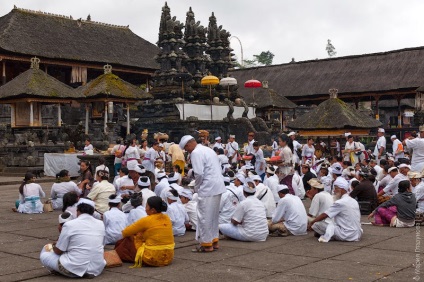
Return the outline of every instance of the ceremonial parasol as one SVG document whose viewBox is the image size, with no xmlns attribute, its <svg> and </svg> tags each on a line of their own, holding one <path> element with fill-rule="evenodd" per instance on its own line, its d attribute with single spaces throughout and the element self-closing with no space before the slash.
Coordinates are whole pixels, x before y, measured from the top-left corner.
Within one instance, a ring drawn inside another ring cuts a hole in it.
<svg viewBox="0 0 424 282">
<path fill-rule="evenodd" d="M 226 78 L 222 78 L 219 83 L 222 86 L 227 86 L 228 88 L 228 97 L 230 93 L 229 88 L 230 86 L 237 85 L 237 80 L 235 78 L 231 77 L 224 77 Z"/>
<path fill-rule="evenodd" d="M 212 119 L 212 98 L 211 89 L 212 85 L 216 85 L 219 84 L 219 78 L 210 74 L 202 78 L 201 83 L 201 85 L 208 85 L 209 87 L 210 92 L 211 108 L 211 121 Z"/>
<path fill-rule="evenodd" d="M 244 85 L 245 88 L 252 88 L 253 94 L 253 104 L 255 104 L 255 100 L 254 91 L 255 88 L 259 88 L 262 87 L 262 83 L 260 81 L 253 79 L 246 81 Z"/>
</svg>

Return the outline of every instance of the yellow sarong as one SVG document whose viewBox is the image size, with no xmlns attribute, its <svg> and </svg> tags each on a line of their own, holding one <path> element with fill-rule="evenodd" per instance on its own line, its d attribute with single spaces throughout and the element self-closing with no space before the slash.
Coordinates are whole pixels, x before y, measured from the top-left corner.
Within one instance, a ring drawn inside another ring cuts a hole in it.
<svg viewBox="0 0 424 282">
<path fill-rule="evenodd" d="M 142 261 L 145 249 L 146 250 L 160 251 L 169 250 L 174 250 L 175 244 L 176 243 L 166 245 L 152 246 L 146 246 L 144 242 L 141 247 L 138 248 L 135 259 L 135 264 L 129 268 L 141 268 L 142 264 Z"/>
</svg>

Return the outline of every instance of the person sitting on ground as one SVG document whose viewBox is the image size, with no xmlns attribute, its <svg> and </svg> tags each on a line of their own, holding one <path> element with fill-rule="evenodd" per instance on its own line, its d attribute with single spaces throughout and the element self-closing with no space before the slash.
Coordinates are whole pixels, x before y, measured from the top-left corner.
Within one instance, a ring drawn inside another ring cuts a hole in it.
<svg viewBox="0 0 424 282">
<path fill-rule="evenodd" d="M 80 199 L 77 205 L 77 209 L 78 217 L 65 223 L 63 226 L 57 243 L 45 245 L 41 251 L 40 258 L 42 265 L 50 271 L 54 271 L 65 276 L 74 278 L 79 277 L 83 277 L 92 278 L 101 274 L 106 264 L 104 257 L 104 251 L 103 244 L 105 233 L 105 228 L 103 222 L 94 218 L 93 215 L 95 209 L 95 205 L 93 201 L 86 199 Z"/>
<path fill-rule="evenodd" d="M 268 165 L 266 171 L 266 178 L 263 184 L 268 187 L 269 187 L 273 195 L 275 203 L 277 204 L 279 200 L 279 198 L 277 188 L 279 181 L 278 177 L 275 173 L 275 169 L 272 165 Z"/>
<path fill-rule="evenodd" d="M 92 173 L 91 163 L 89 161 L 85 160 L 81 160 L 80 163 L 80 175 L 79 180 L 77 184 L 78 186 L 82 191 L 82 197 L 84 197 L 88 195 L 93 184 L 94 180 Z"/>
<path fill-rule="evenodd" d="M 104 157 L 100 157 L 98 160 L 99 164 L 95 169 L 95 175 L 97 175 L 97 172 L 101 170 L 104 170 L 108 172 L 109 174 L 109 169 L 105 164 L 106 161 Z"/>
<path fill-rule="evenodd" d="M 333 182 L 334 190 L 334 196 L 336 200 L 325 212 L 316 217 L 313 221 L 309 223 L 308 228 L 310 230 L 312 229 L 321 236 L 318 240 L 320 242 L 329 242 L 330 240 L 347 241 L 359 241 L 363 232 L 360 221 L 361 216 L 358 202 L 348 195 L 348 191 L 349 187 L 348 182 L 344 179 L 339 177 Z M 325 221 L 326 218 L 330 218 L 334 221 Z"/>
<path fill-rule="evenodd" d="M 132 179 L 129 175 L 129 171 L 127 167 L 121 167 L 119 170 L 119 178 L 117 179 L 116 180 L 114 185 L 118 195 L 119 195 L 123 198 L 128 198 L 135 188 L 134 183 Z"/>
<path fill-rule="evenodd" d="M 170 218 L 172 223 L 172 227 L 174 236 L 184 236 L 186 229 L 186 225 L 189 221 L 188 215 L 183 205 L 178 202 L 179 196 L 178 191 L 173 188 L 167 192 L 166 196 L 168 204 L 168 208 L 166 212 Z"/>
<path fill-rule="evenodd" d="M 25 176 L 23 181 L 19 187 L 19 200 L 15 202 L 16 207 L 11 209 L 15 212 L 26 213 L 28 214 L 43 213 L 43 205 L 40 199 L 45 197 L 45 193 L 40 185 L 34 182 L 36 177 L 30 172 L 26 172 Z"/>
<path fill-rule="evenodd" d="M 147 216 L 145 209 L 146 208 L 142 205 L 143 201 L 143 195 L 141 192 L 137 192 L 132 194 L 129 202 L 133 208 L 129 212 L 127 216 L 126 226 L 128 226 L 132 224 L 142 218 L 146 216 Z"/>
<path fill-rule="evenodd" d="M 63 205 L 63 196 L 68 192 L 74 192 L 78 195 L 82 194 L 82 190 L 70 179 L 69 171 L 67 170 L 62 170 L 57 174 L 56 175 L 56 183 L 53 184 L 51 190 L 51 196 L 49 196 L 53 199 L 51 200 L 53 209 L 62 209 Z"/>
<path fill-rule="evenodd" d="M 107 245 L 115 244 L 118 240 L 122 239 L 122 231 L 126 226 L 127 217 L 119 208 L 121 201 L 122 197 L 115 195 L 117 194 L 113 194 L 109 196 L 109 204 L 110 210 L 106 211 L 103 215 L 103 220 L 105 227 L 106 232 L 105 237 L 104 244 Z"/>
<path fill-rule="evenodd" d="M 271 220 L 268 224 L 270 232 L 270 236 L 277 237 L 285 237 L 291 235 L 307 235 L 307 216 L 305 208 L 300 198 L 291 194 L 290 194 L 288 186 L 282 184 L 278 186 L 278 192 L 280 199 Z"/>
<path fill-rule="evenodd" d="M 130 250 L 130 254 L 135 256 L 125 256 L 124 251 L 123 253 L 119 247 L 115 248 L 122 260 L 135 262 L 135 267 L 139 267 L 143 264 L 151 266 L 164 266 L 168 265 L 172 262 L 174 255 L 174 248 L 175 246 L 171 220 L 168 215 L 163 212 L 167 211 L 167 205 L 159 196 L 155 196 L 148 199 L 146 207 L 146 212 L 148 216 L 142 218 L 131 225 L 125 228 L 122 232 L 124 240 L 129 237 L 131 242 L 130 246 L 134 246 L 134 250 Z"/>
<path fill-rule="evenodd" d="M 408 175 L 409 180 L 410 178 L 413 194 L 414 192 L 417 202 L 417 207 L 416 214 L 419 215 L 424 215 L 424 183 L 421 178 L 422 178 L 422 174 L 418 172 L 409 172 Z"/>
<path fill-rule="evenodd" d="M 372 210 L 376 208 L 378 203 L 376 190 L 373 184 L 370 180 L 369 177 L 370 177 L 370 173 L 368 169 L 366 168 L 362 168 L 358 176 L 359 184 L 350 192 L 350 196 L 355 199 L 359 202 L 369 202 Z"/>
<path fill-rule="evenodd" d="M 108 182 L 109 176 L 109 172 L 103 170 L 98 171 L 96 176 L 99 183 L 93 187 L 87 197 L 94 201 L 96 206 L 96 211 L 102 214 L 109 210 L 109 196 L 116 193 L 115 188 L 112 184 Z"/>
<path fill-rule="evenodd" d="M 310 222 L 314 219 L 319 215 L 325 212 L 333 203 L 333 196 L 324 190 L 324 184 L 320 182 L 317 178 L 311 178 L 308 182 L 311 188 L 306 194 L 307 197 L 311 199 L 311 204 L 309 209 L 308 218 L 308 222 Z"/>
<path fill-rule="evenodd" d="M 71 214 L 72 219 L 78 218 L 77 217 L 77 208 L 76 204 L 78 203 L 79 199 L 79 197 L 77 193 L 73 192 L 69 192 L 63 195 L 63 203 L 62 212 L 70 212 Z"/>
<path fill-rule="evenodd" d="M 162 192 L 165 188 L 168 188 L 170 183 L 169 184 L 168 179 L 165 172 L 163 171 L 161 171 L 157 173 L 157 179 L 158 183 L 155 187 L 154 191 L 156 195 L 156 196 L 160 196 Z"/>
<path fill-rule="evenodd" d="M 410 170 L 411 166 L 406 164 L 402 164 L 398 166 L 398 168 L 392 169 L 394 168 L 389 169 L 389 172 L 393 178 L 387 185 L 384 189 L 379 192 L 378 195 L 379 196 L 387 195 L 391 197 L 397 194 L 398 192 L 398 185 L 400 181 L 407 180 L 409 180 L 408 179 L 407 175 Z M 398 169 L 399 169 L 399 173 L 397 173 Z"/>
<path fill-rule="evenodd" d="M 64 223 L 73 219 L 71 213 L 67 211 L 66 211 L 59 215 L 59 223 L 58 228 L 59 234 L 61 233 Z"/>
<path fill-rule="evenodd" d="M 223 235 L 236 240 L 243 241 L 265 241 L 269 233 L 268 230 L 265 207 L 259 199 L 255 196 L 256 188 L 253 182 L 249 180 L 243 187 L 245 200 L 239 203 L 233 215 L 230 223 L 220 224 L 219 229 Z"/>
<path fill-rule="evenodd" d="M 184 189 L 180 194 L 180 199 L 187 213 L 189 218 L 189 221 L 190 222 L 186 223 L 186 229 L 189 230 L 196 230 L 197 224 L 197 203 L 194 196 L 197 198 L 197 194 L 193 195 L 192 191 L 188 189 Z"/>
<path fill-rule="evenodd" d="M 374 222 L 371 223 L 376 226 L 385 226 L 389 225 L 392 227 L 411 227 L 415 226 L 415 222 L 416 200 L 415 195 L 411 191 L 411 184 L 409 180 L 401 180 L 398 185 L 398 193 L 389 200 L 383 203 L 374 210 L 368 217 L 368 219 L 374 217 Z"/>
<path fill-rule="evenodd" d="M 226 191 L 221 195 L 219 213 L 219 224 L 230 223 L 232 217 L 234 213 L 239 202 L 240 202 L 234 188 L 230 188 L 230 180 L 228 176 L 224 174 L 224 183 L 226 187 Z"/>
<path fill-rule="evenodd" d="M 251 178 L 254 182 L 256 187 L 256 191 L 255 196 L 262 202 L 266 209 L 267 218 L 271 218 L 276 207 L 274 197 L 270 188 L 264 185 L 260 176 L 255 174 L 251 176 Z"/>
</svg>

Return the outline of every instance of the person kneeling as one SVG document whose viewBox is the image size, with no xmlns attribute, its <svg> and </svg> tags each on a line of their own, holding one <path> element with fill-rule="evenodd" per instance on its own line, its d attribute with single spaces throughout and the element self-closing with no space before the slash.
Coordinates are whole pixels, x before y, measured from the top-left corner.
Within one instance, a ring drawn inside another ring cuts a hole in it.
<svg viewBox="0 0 424 282">
<path fill-rule="evenodd" d="M 68 277 L 91 277 L 100 275 L 106 264 L 104 257 L 103 241 L 105 236 L 105 228 L 103 222 L 94 218 L 93 215 L 95 205 L 93 201 L 86 199 L 80 199 L 77 205 L 77 218 L 64 223 L 57 243 L 45 245 L 42 250 L 40 256 L 41 263 L 50 271 L 54 271 Z"/>
<path fill-rule="evenodd" d="M 375 220 L 372 224 L 378 226 L 390 225 L 392 227 L 411 227 L 415 226 L 415 210 L 417 202 L 415 196 L 411 191 L 411 184 L 409 180 L 401 180 L 398 185 L 398 193 L 389 200 L 383 203 L 374 210 L 367 218 L 369 219 L 374 216 Z"/>
<path fill-rule="evenodd" d="M 265 241 L 268 235 L 268 227 L 265 208 L 261 201 L 255 196 L 256 189 L 253 181 L 252 181 L 243 186 L 243 192 L 245 200 L 239 203 L 233 215 L 230 223 L 220 224 L 219 229 L 223 235 L 239 241 Z"/>
<path fill-rule="evenodd" d="M 309 230 L 313 229 L 317 233 L 322 236 L 317 240 L 320 242 L 327 242 L 332 239 L 340 241 L 359 241 L 363 232 L 360 221 L 361 216 L 358 202 L 348 195 L 349 183 L 343 178 L 338 177 L 334 182 L 334 189 L 335 191 L 334 196 L 337 200 L 323 213 L 316 217 L 313 221 L 309 223 L 308 228 Z M 324 221 L 328 218 L 333 219 L 333 221 Z"/>
</svg>

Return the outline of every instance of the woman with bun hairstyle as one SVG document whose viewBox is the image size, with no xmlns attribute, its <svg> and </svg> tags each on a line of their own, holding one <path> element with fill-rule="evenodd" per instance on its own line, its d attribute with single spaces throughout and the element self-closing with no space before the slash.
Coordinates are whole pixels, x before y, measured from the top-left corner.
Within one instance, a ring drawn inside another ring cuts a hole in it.
<svg viewBox="0 0 424 282">
<path fill-rule="evenodd" d="M 130 246 L 135 248 L 134 253 L 129 250 L 126 251 L 135 255 L 131 258 L 121 256 L 118 245 L 116 250 L 121 258 L 126 261 L 131 261 L 135 262 L 134 267 L 141 267 L 142 264 L 152 266 L 164 266 L 168 265 L 172 262 L 174 255 L 174 246 L 175 246 L 171 220 L 170 220 L 169 216 L 163 213 L 167 211 L 167 205 L 159 196 L 154 196 L 147 199 L 146 210 L 147 216 L 142 218 L 124 229 L 122 233 L 124 240 L 128 238 L 132 238 L 134 243 Z"/>
<path fill-rule="evenodd" d="M 74 192 L 78 195 L 82 194 L 82 190 L 78 188 L 78 187 L 70 178 L 69 171 L 67 170 L 61 170 L 56 176 L 56 183 L 53 184 L 51 190 L 51 195 L 50 195 L 52 203 L 53 209 L 62 209 L 63 205 L 63 197 L 66 193 L 70 192 Z"/>
<path fill-rule="evenodd" d="M 27 172 L 24 178 L 22 183 L 19 188 L 19 199 L 16 204 L 18 207 L 11 209 L 16 212 L 32 214 L 35 213 L 43 213 L 43 205 L 40 199 L 45 197 L 45 194 L 40 185 L 34 182 L 35 178 L 31 172 Z"/>
</svg>

